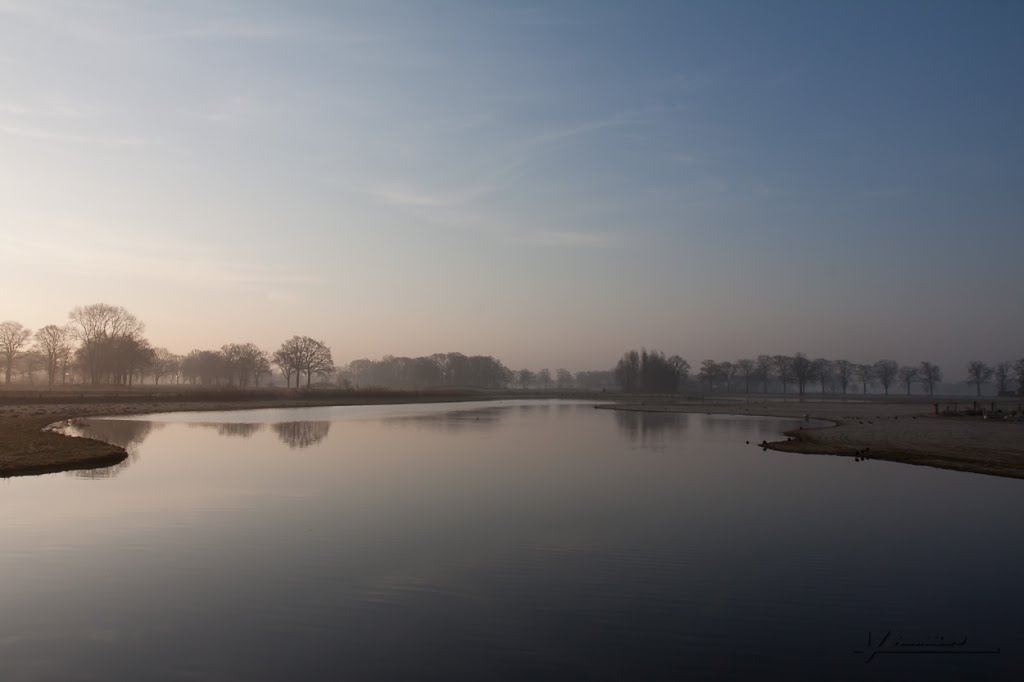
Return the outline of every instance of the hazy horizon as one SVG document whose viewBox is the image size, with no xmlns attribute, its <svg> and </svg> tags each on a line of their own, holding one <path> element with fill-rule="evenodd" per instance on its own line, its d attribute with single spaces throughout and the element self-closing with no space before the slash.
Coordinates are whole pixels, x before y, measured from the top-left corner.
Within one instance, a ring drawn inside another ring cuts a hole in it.
<svg viewBox="0 0 1024 682">
<path fill-rule="evenodd" d="M 608 369 L 627 349 L 647 346 L 698 362 L 794 352 L 859 361 L 937 362 L 956 381 L 969 360 L 1017 360 L 1024 352 L 1018 277 L 1024 203 L 1022 4 L 867 3 L 859 7 L 754 3 L 597 6 L 593 3 L 437 3 L 61 2 L 0 0 L 0 233 L 6 258 L 0 276 L 0 317 L 33 328 L 65 322 L 70 308 L 101 301 L 125 307 L 145 322 L 151 343 L 180 353 L 248 340 L 270 351 L 295 333 L 323 339 L 338 360 L 453 351 L 494 355 L 510 367 Z"/>
</svg>

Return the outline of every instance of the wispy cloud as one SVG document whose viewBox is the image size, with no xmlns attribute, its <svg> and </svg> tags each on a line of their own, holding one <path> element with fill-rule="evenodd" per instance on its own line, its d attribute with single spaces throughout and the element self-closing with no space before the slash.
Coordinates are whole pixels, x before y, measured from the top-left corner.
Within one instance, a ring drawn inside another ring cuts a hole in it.
<svg viewBox="0 0 1024 682">
<path fill-rule="evenodd" d="M 608 128 L 639 123 L 643 122 L 621 115 L 617 115 L 612 117 L 580 122 L 566 127 L 552 129 L 532 136 L 525 140 L 525 144 L 531 146 L 543 145 L 549 143 L 594 132 Z"/>
<path fill-rule="evenodd" d="M 219 22 L 185 28 L 177 32 L 179 36 L 202 39 L 234 39 L 253 40 L 274 39 L 297 34 L 296 30 L 268 23 L 242 22 Z"/>
<path fill-rule="evenodd" d="M 280 20 L 229 19 L 185 27 L 171 32 L 169 36 L 200 40 L 225 40 L 256 41 L 325 39 L 334 43 L 365 44 L 380 42 L 381 36 L 369 33 L 345 31 L 333 26 L 308 23 L 286 23 Z"/>
<path fill-rule="evenodd" d="M 35 116 L 53 118 L 80 118 L 92 115 L 96 111 L 91 107 L 78 103 L 60 102 L 53 102 L 42 104 L 27 104 L 22 102 L 0 101 L 0 114 L 6 114 L 14 116 Z"/>
<path fill-rule="evenodd" d="M 256 110 L 253 101 L 247 97 L 235 96 L 222 99 L 202 108 L 193 108 L 181 109 L 180 113 L 185 117 L 217 124 L 235 122 L 250 118 Z"/>
<path fill-rule="evenodd" d="M 606 233 L 596 233 L 577 231 L 534 231 L 517 236 L 516 241 L 542 246 L 576 248 L 607 248 L 612 246 L 615 240 L 614 236 Z"/>
<path fill-rule="evenodd" d="M 464 205 L 494 190 L 494 186 L 476 186 L 442 192 L 434 192 L 391 187 L 369 190 L 365 193 L 380 203 L 396 206 L 427 207 L 452 207 Z"/>
<path fill-rule="evenodd" d="M 281 285 L 313 283 L 317 279 L 306 274 L 296 273 L 286 266 L 241 262 L 221 257 L 213 250 L 194 243 L 189 245 L 187 254 L 177 254 L 165 244 L 140 244 L 135 240 L 111 234 L 100 234 L 88 226 L 74 231 L 79 234 L 91 234 L 89 239 L 38 239 L 30 237 L 14 237 L 5 241 L 5 248 L 20 263 L 40 267 L 51 267 L 85 276 L 129 278 L 149 281 L 158 280 L 193 285 L 277 286 Z M 54 228 L 48 225 L 38 231 L 53 235 Z M 67 229 L 58 227 L 56 235 L 67 234 Z M 117 269 L 111 270 L 109 263 L 117 263 Z"/>
<path fill-rule="evenodd" d="M 113 137 L 85 135 L 40 129 L 16 127 L 0 124 L 0 134 L 23 138 L 57 142 L 81 144 L 89 144 L 116 147 L 135 147 L 153 144 L 152 140 L 130 137 Z"/>
</svg>

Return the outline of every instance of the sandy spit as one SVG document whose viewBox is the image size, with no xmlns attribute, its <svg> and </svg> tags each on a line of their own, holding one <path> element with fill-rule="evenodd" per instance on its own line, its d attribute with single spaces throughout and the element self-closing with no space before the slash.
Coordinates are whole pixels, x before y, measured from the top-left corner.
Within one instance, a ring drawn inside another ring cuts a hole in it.
<svg viewBox="0 0 1024 682">
<path fill-rule="evenodd" d="M 751 401 L 669 403 L 646 400 L 642 402 L 600 406 L 605 409 L 718 414 L 740 414 L 831 421 L 835 426 L 798 428 L 785 434 L 788 440 L 751 445 L 779 451 L 821 455 L 836 455 L 897 462 L 1014 478 L 1024 478 L 1024 421 L 1003 420 L 1002 415 L 990 418 L 943 415 L 945 408 L 952 405 L 951 400 L 938 401 L 940 415 L 935 415 L 935 404 L 926 400 L 876 401 L 865 402 L 823 401 L 782 402 L 769 400 Z M 994 406 L 1008 415 L 1018 408 L 1018 400 L 1006 400 Z"/>
</svg>

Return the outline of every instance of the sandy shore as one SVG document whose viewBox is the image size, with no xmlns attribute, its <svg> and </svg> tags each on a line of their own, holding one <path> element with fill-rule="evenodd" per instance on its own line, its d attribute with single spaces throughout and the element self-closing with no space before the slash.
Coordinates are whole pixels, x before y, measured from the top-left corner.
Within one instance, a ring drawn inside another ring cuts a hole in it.
<svg viewBox="0 0 1024 682">
<path fill-rule="evenodd" d="M 798 429 L 786 434 L 790 439 L 764 444 L 770 449 L 791 452 L 862 457 L 1024 479 L 1024 422 L 1008 422 L 960 416 L 954 417 L 934 416 L 932 404 L 923 400 L 855 402 L 740 400 L 721 402 L 665 402 L 649 397 L 643 401 L 608 404 L 603 408 L 642 411 L 735 414 L 820 419 L 832 422 L 836 426 Z M 227 410 L 338 405 L 418 403 L 559 396 L 471 393 L 420 394 L 412 393 L 391 393 L 384 395 L 363 394 L 321 400 L 304 397 L 234 400 L 135 400 L 120 402 L 17 403 L 0 405 L 0 478 L 111 466 L 124 460 L 128 453 L 116 446 L 88 439 L 68 437 L 42 430 L 49 424 L 74 417 L 128 415 L 161 412 Z M 1017 409 L 1018 401 L 1011 399 L 995 406 L 1008 412 Z M 610 396 L 574 396 L 600 399 Z"/>
<path fill-rule="evenodd" d="M 834 426 L 798 429 L 785 434 L 791 439 L 764 444 L 769 449 L 788 452 L 859 457 L 1024 479 L 1024 423 L 964 416 L 935 416 L 932 404 L 924 401 L 874 402 L 737 402 L 729 404 L 678 403 L 660 404 L 648 400 L 643 404 L 608 405 L 608 409 L 638 410 L 642 411 L 735 414 L 820 419 L 832 422 Z M 995 403 L 1007 413 L 1017 409 L 1017 399 Z"/>
</svg>

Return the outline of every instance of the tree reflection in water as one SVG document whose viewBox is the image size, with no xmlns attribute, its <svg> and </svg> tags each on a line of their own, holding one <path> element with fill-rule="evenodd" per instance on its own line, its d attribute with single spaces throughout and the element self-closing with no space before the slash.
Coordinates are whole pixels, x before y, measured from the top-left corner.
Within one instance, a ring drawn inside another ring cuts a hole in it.
<svg viewBox="0 0 1024 682">
<path fill-rule="evenodd" d="M 118 464 L 96 469 L 70 471 L 68 475 L 81 478 L 97 479 L 114 477 L 138 460 L 138 447 L 155 428 L 163 428 L 166 424 L 149 421 L 94 419 L 73 419 L 59 431 L 67 435 L 88 438 L 112 444 L 122 448 L 128 453 L 128 457 Z"/>
<path fill-rule="evenodd" d="M 211 428 L 216 429 L 217 433 L 222 436 L 231 437 L 249 438 L 264 429 L 265 424 L 257 423 L 195 423 L 188 426 L 191 428 Z"/>
<path fill-rule="evenodd" d="M 331 421 L 299 421 L 295 422 L 284 422 L 272 424 L 271 427 L 281 441 L 285 443 L 291 448 L 307 448 L 320 442 L 328 436 L 331 425 Z"/>
<path fill-rule="evenodd" d="M 494 428 L 509 414 L 507 408 L 499 406 L 474 409 L 468 409 L 412 415 L 403 415 L 382 419 L 381 423 L 386 427 L 396 426 L 450 432 L 456 432 L 468 430 L 484 430 Z"/>
<path fill-rule="evenodd" d="M 686 415 L 657 413 L 622 410 L 613 410 L 617 426 L 626 439 L 643 447 L 656 446 L 682 434 L 687 428 Z"/>
</svg>

